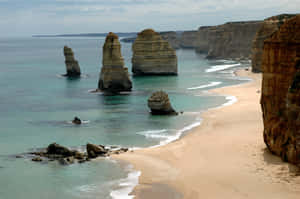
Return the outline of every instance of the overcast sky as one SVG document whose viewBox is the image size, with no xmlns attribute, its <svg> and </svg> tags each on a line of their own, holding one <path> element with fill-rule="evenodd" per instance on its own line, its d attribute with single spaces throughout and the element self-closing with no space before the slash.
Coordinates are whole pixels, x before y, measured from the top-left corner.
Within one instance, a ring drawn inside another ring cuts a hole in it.
<svg viewBox="0 0 300 199">
<path fill-rule="evenodd" d="M 192 30 L 204 25 L 215 25 L 230 21 L 249 20 L 259 20 L 274 15 L 285 13 L 300 13 L 300 0 L 0 0 L 0 36 L 15 35 L 49 34 L 72 33 L 116 32 L 132 32 L 139 31 L 145 28 L 153 28 L 158 31 L 175 30 Z"/>
</svg>

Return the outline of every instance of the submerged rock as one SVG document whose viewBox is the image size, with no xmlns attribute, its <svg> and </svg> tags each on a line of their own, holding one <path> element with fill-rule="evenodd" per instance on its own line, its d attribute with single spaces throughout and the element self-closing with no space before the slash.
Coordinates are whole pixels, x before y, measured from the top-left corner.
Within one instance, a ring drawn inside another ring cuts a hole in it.
<svg viewBox="0 0 300 199">
<path fill-rule="evenodd" d="M 279 29 L 282 24 L 287 20 L 296 15 L 288 14 L 283 14 L 281 15 L 275 16 L 268 18 L 264 20 L 262 25 L 257 32 L 253 41 L 252 46 L 252 72 L 263 72 L 260 70 L 262 70 L 261 66 L 262 62 L 263 50 L 264 40 L 268 38 Z"/>
<path fill-rule="evenodd" d="M 136 75 L 177 75 L 177 58 L 175 50 L 173 49 L 167 41 L 163 40 L 160 34 L 151 29 L 146 29 L 139 33 L 136 40 L 132 46 L 133 55 L 132 60 L 132 72 Z"/>
<path fill-rule="evenodd" d="M 73 51 L 72 50 L 72 49 L 67 46 L 64 46 L 64 52 L 65 60 L 66 70 L 67 72 L 65 76 L 72 77 L 79 77 L 81 75 L 81 71 L 77 60 L 75 60 Z"/>
<path fill-rule="evenodd" d="M 80 125 L 82 122 L 78 117 L 74 117 L 74 119 L 72 121 L 73 125 L 74 124 Z"/>
<path fill-rule="evenodd" d="M 101 70 L 100 77 L 98 85 L 98 89 L 102 91 L 109 92 L 113 92 L 130 91 L 132 87 L 132 83 L 129 77 L 128 69 L 124 66 L 124 60 L 121 54 L 121 45 L 116 34 L 110 32 L 107 36 L 106 39 L 105 43 L 103 46 L 103 56 L 102 65 L 103 65 Z"/>
<path fill-rule="evenodd" d="M 150 109 L 152 114 L 155 115 L 177 115 L 177 113 L 173 108 L 171 105 L 168 95 L 168 94 L 162 91 L 158 91 L 158 92 L 153 93 L 149 99 L 148 100 L 148 106 Z"/>
<path fill-rule="evenodd" d="M 266 39 L 264 43 L 262 65 L 263 77 L 262 86 L 261 105 L 263 114 L 264 128 L 264 140 L 269 150 L 273 153 L 279 156 L 284 160 L 299 165 L 300 161 L 300 83 L 300 15 L 297 16 L 290 19 L 280 26 L 279 30 L 273 34 L 270 38 Z"/>
</svg>

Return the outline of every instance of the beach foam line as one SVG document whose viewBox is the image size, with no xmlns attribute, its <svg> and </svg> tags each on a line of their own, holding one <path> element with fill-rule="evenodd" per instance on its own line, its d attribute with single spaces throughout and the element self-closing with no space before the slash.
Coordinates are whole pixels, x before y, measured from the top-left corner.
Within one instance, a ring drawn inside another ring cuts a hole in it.
<svg viewBox="0 0 300 199">
<path fill-rule="evenodd" d="M 221 84 L 223 82 L 209 82 L 211 83 L 207 84 L 195 87 L 187 88 L 189 90 L 193 90 L 205 88 L 210 87 L 216 86 Z"/>
<path fill-rule="evenodd" d="M 133 171 L 132 165 L 131 165 L 126 169 L 130 169 L 130 172 L 126 178 L 119 180 L 119 184 L 120 188 L 116 190 L 111 191 L 110 195 L 112 198 L 113 199 L 132 199 L 136 196 L 132 195 L 128 195 L 131 193 L 135 186 L 137 186 L 139 182 L 139 178 L 141 174 L 141 172 L 139 171 Z"/>
<path fill-rule="evenodd" d="M 208 73 L 212 72 L 215 72 L 225 70 L 229 68 L 236 67 L 236 66 L 240 66 L 241 64 L 239 63 L 237 64 L 231 64 L 227 65 L 229 64 L 223 65 L 217 65 L 213 66 L 208 69 L 207 69 L 204 71 Z"/>
<path fill-rule="evenodd" d="M 152 130 L 144 131 L 136 133 L 137 134 L 145 136 L 147 138 L 164 138 L 167 136 L 163 134 L 160 133 L 164 133 L 168 131 L 165 129 L 161 129 L 163 130 Z"/>
<path fill-rule="evenodd" d="M 163 140 L 161 140 L 159 144 L 149 147 L 150 148 L 156 148 L 167 144 L 179 139 L 182 135 L 184 133 L 187 131 L 188 131 L 200 125 L 201 125 L 201 119 L 200 119 L 195 122 L 179 130 L 178 131 L 177 129 L 175 134 L 168 135 L 166 134 L 160 135 L 161 138 L 166 138 Z M 155 136 L 158 137 L 159 137 L 159 136 Z"/>
</svg>

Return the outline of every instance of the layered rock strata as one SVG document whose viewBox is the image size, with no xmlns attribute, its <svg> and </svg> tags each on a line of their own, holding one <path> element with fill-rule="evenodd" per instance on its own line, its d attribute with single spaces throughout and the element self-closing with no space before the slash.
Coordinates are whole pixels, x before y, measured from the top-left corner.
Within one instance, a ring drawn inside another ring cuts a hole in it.
<svg viewBox="0 0 300 199">
<path fill-rule="evenodd" d="M 128 69 L 124 66 L 124 60 L 121 54 L 121 47 L 120 43 L 116 34 L 110 32 L 107 36 L 106 39 L 105 43 L 103 46 L 103 54 L 102 67 L 100 75 L 100 77 L 98 85 L 98 89 L 105 92 L 113 92 L 130 91 L 132 87 L 132 83 L 129 77 Z"/>
<path fill-rule="evenodd" d="M 252 72 L 262 72 L 261 69 L 262 60 L 263 48 L 264 40 L 268 38 L 274 33 L 278 30 L 283 23 L 290 18 L 295 16 L 296 15 L 288 14 L 284 14 L 276 16 L 275 16 L 268 18 L 264 20 L 262 25 L 257 32 L 253 41 L 252 48 Z"/>
<path fill-rule="evenodd" d="M 73 51 L 72 50 L 72 49 L 67 46 L 64 46 L 64 54 L 65 58 L 66 72 L 65 76 L 72 77 L 79 77 L 81 75 L 81 71 L 77 60 L 75 60 Z"/>
<path fill-rule="evenodd" d="M 300 155 L 300 15 L 297 16 L 286 21 L 270 38 L 265 40 L 264 45 L 262 64 L 263 76 L 262 88 L 261 105 L 263 114 L 264 128 L 264 141 L 271 152 L 282 157 L 283 160 L 299 165 Z"/>
<path fill-rule="evenodd" d="M 180 47 L 183 48 L 187 48 L 194 49 L 196 45 L 196 39 L 197 31 L 186 31 L 182 32 L 182 33 L 180 37 Z"/>
<path fill-rule="evenodd" d="M 163 40 L 160 34 L 151 29 L 146 29 L 138 34 L 137 38 L 132 46 L 133 55 L 132 60 L 132 72 L 136 75 L 177 75 L 177 58 L 175 50 L 171 47 L 167 41 Z"/>
<path fill-rule="evenodd" d="M 172 48 L 174 49 L 178 49 L 182 46 L 180 46 L 180 41 L 179 34 L 177 32 L 173 31 L 168 31 L 166 32 L 159 32 L 159 33 L 162 37 L 164 40 L 168 41 Z"/>
<path fill-rule="evenodd" d="M 200 27 L 197 33 L 196 40 L 195 44 L 196 52 L 201 53 L 207 53 L 207 58 L 220 59 L 251 59 L 251 45 L 255 35 L 258 29 L 262 23 L 261 21 L 247 21 L 245 22 L 230 22 L 222 25 L 205 27 Z"/>
<path fill-rule="evenodd" d="M 171 104 L 169 99 L 168 94 L 162 91 L 158 91 L 158 92 L 153 93 L 149 99 L 148 100 L 148 107 L 150 108 L 151 112 L 151 114 L 156 115 L 177 115 L 177 113 L 173 108 Z"/>
</svg>

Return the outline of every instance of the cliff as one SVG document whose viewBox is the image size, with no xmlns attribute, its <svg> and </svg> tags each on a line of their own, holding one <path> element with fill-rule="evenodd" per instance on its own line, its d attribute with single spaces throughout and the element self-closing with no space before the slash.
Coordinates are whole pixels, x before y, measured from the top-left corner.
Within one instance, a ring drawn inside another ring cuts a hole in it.
<svg viewBox="0 0 300 199">
<path fill-rule="evenodd" d="M 174 31 L 170 31 L 166 32 L 159 32 L 159 33 L 162 37 L 164 40 L 168 41 L 172 48 L 175 49 L 179 49 L 180 47 L 180 41 L 178 35 L 178 33 Z"/>
<path fill-rule="evenodd" d="M 270 38 L 265 40 L 263 50 L 262 64 L 263 76 L 261 101 L 261 105 L 263 114 L 264 128 L 264 141 L 271 152 L 282 157 L 283 160 L 288 161 L 295 164 L 299 164 L 300 156 L 300 15 L 297 16 L 286 21 Z"/>
<path fill-rule="evenodd" d="M 181 35 L 179 41 L 181 49 L 182 48 L 191 48 L 191 49 L 195 48 L 196 44 L 196 39 L 197 31 L 183 31 Z"/>
<path fill-rule="evenodd" d="M 109 92 L 113 92 L 130 91 L 132 87 L 132 84 L 130 78 L 129 79 L 128 69 L 124 67 L 124 60 L 121 54 L 121 47 L 120 43 L 116 34 L 110 32 L 107 36 L 105 42 L 103 46 L 103 54 L 102 67 L 100 75 L 100 77 L 98 85 L 98 89 L 104 91 Z"/>
<path fill-rule="evenodd" d="M 262 23 L 261 21 L 247 21 L 245 22 L 231 22 L 221 25 L 216 26 L 200 27 L 198 31 L 196 36 L 196 40 L 195 44 L 196 52 L 201 53 L 207 53 L 207 58 L 220 59 L 251 59 L 251 45 L 255 35 L 258 29 Z"/>
<path fill-rule="evenodd" d="M 282 15 L 275 16 L 268 18 L 264 20 L 262 25 L 257 32 L 253 41 L 252 48 L 252 72 L 261 72 L 262 57 L 264 40 L 271 36 L 271 35 L 277 31 L 284 22 L 295 15 L 286 14 L 282 14 Z"/>
<path fill-rule="evenodd" d="M 79 77 L 81 75 L 81 71 L 77 60 L 75 60 L 73 51 L 72 50 L 72 49 L 67 46 L 64 46 L 64 54 L 65 58 L 66 72 L 65 76 L 72 77 Z"/>
<path fill-rule="evenodd" d="M 133 55 L 132 60 L 132 72 L 136 75 L 177 75 L 177 58 L 175 50 L 170 46 L 168 42 L 164 40 L 160 34 L 151 29 L 146 29 L 138 34 L 137 38 L 132 46 Z"/>
</svg>

